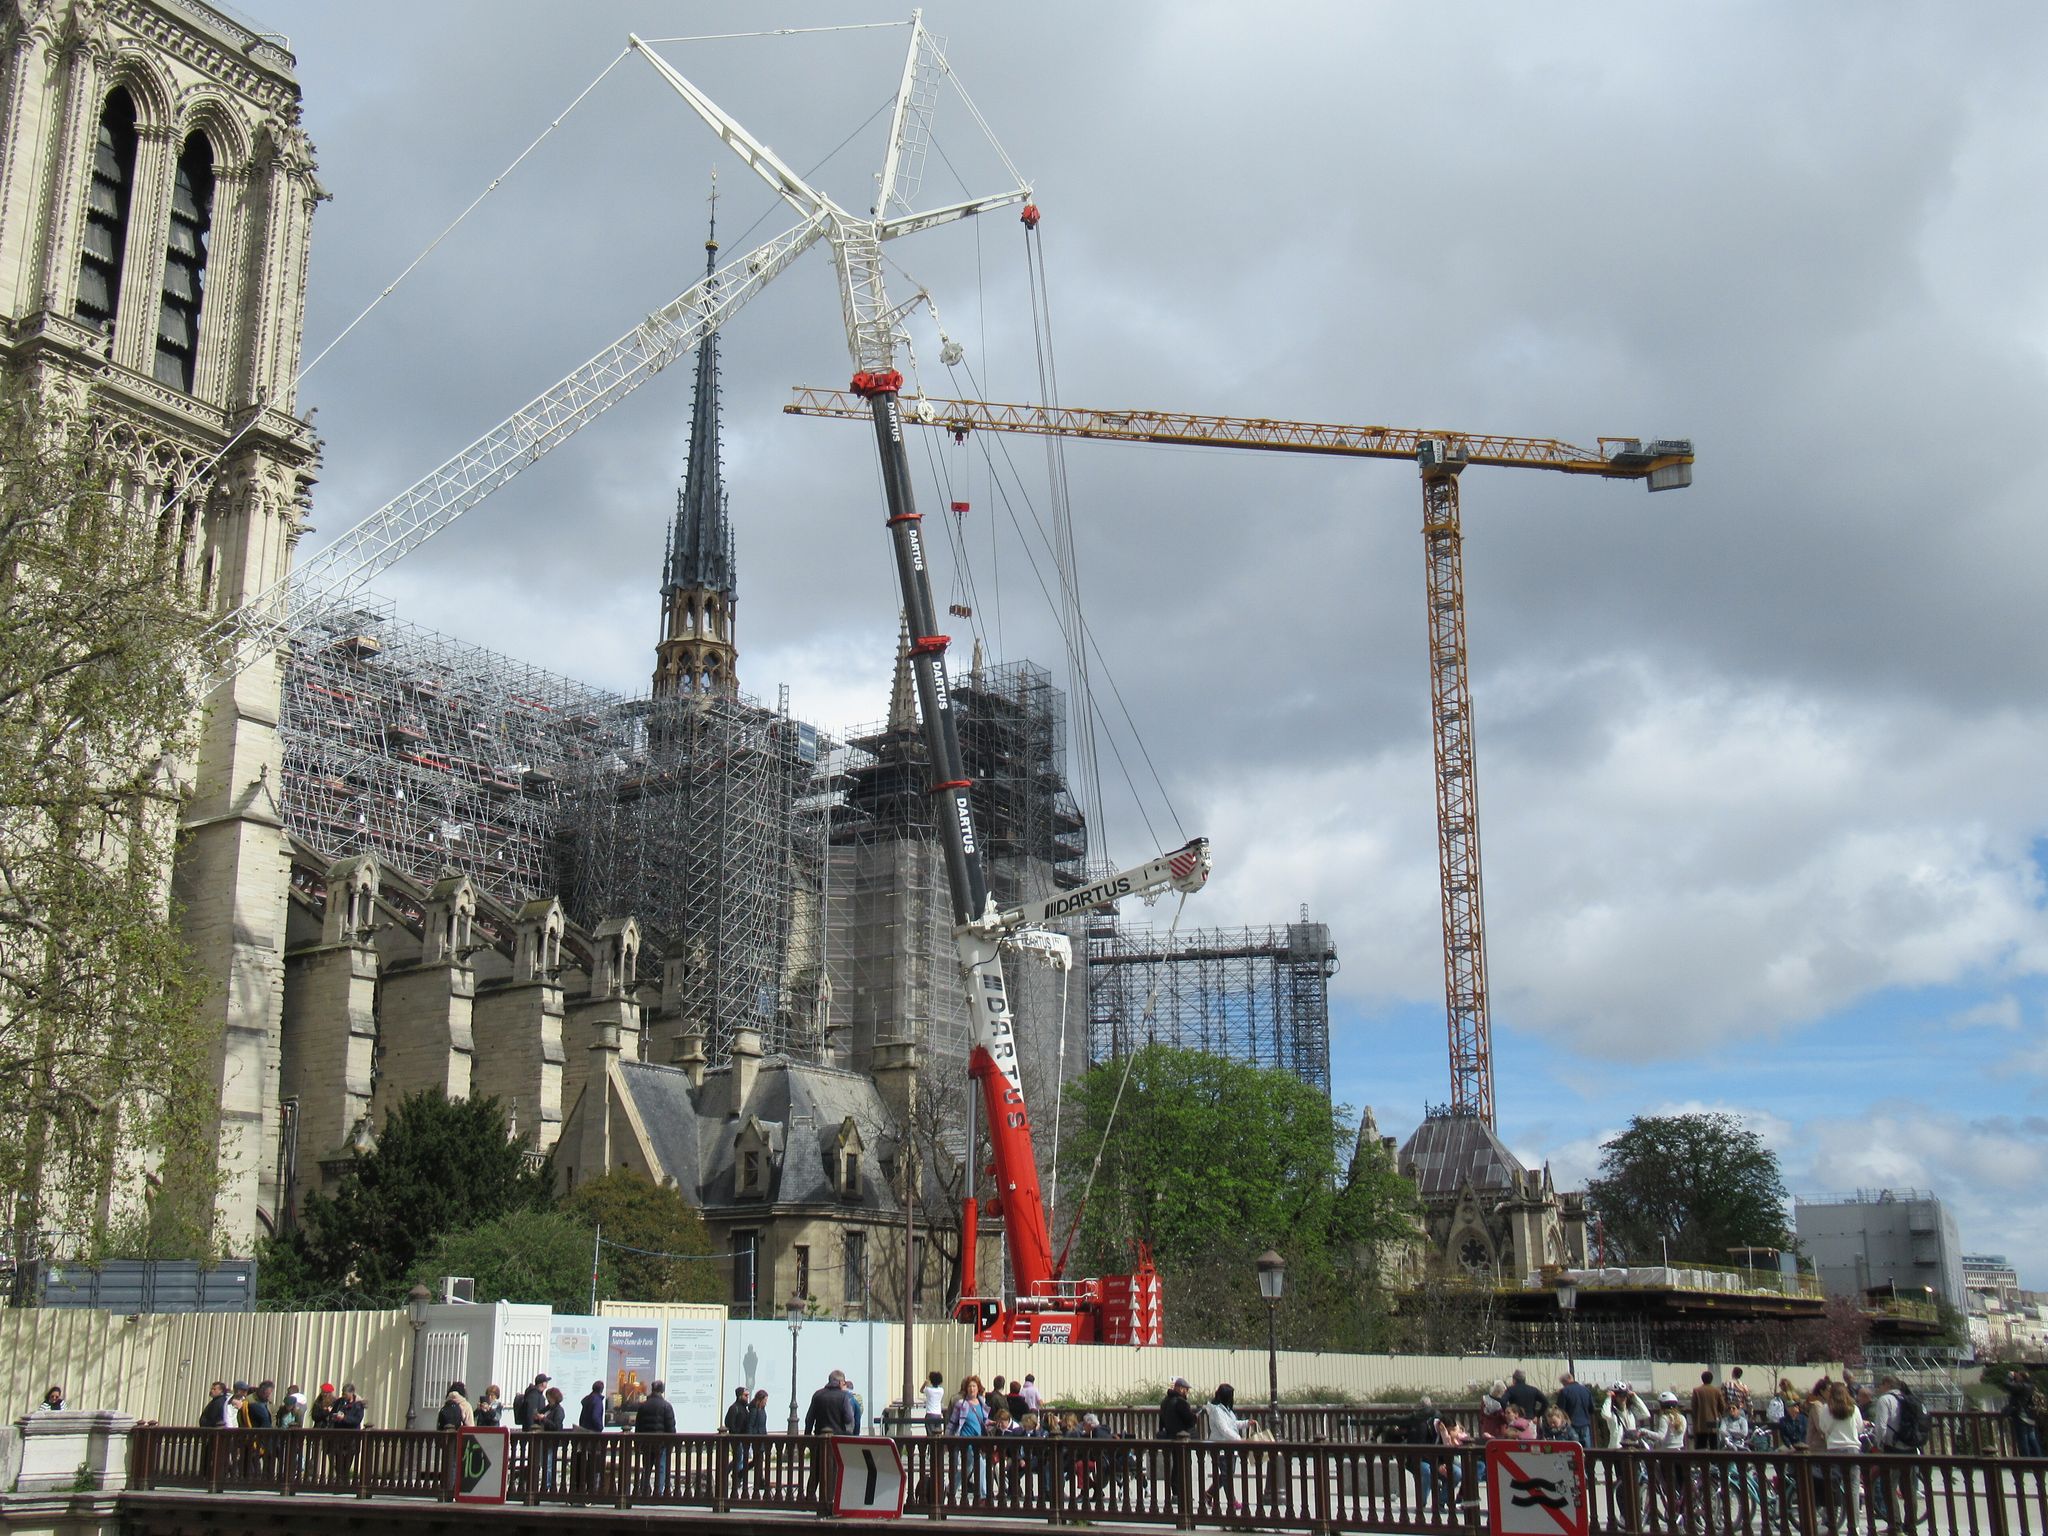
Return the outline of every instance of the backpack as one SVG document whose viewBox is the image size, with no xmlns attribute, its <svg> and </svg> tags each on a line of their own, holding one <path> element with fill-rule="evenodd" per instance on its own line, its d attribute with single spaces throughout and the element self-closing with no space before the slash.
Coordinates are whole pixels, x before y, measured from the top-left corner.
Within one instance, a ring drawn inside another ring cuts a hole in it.
<svg viewBox="0 0 2048 1536">
<path fill-rule="evenodd" d="M 1925 1447 L 1931 1437 L 1932 1427 L 1931 1416 L 1917 1395 L 1902 1389 L 1898 1396 L 1898 1405 L 1892 1428 L 1892 1438 L 1895 1446 L 1916 1451 Z"/>
<path fill-rule="evenodd" d="M 1433 1444 L 1439 1439 L 1434 1430 L 1435 1419 L 1426 1415 L 1418 1415 L 1391 1421 L 1381 1433 L 1381 1444 Z"/>
</svg>

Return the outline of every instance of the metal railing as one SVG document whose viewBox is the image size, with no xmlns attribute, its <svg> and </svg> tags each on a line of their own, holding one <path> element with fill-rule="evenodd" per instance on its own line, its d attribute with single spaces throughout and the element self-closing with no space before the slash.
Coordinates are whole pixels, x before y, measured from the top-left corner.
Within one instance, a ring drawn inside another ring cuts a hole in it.
<svg viewBox="0 0 2048 1536">
<path fill-rule="evenodd" d="M 1003 1516 L 1062 1524 L 1147 1524 L 1310 1532 L 1476 1533 L 1487 1526 L 1481 1449 L 1369 1444 L 918 1437 L 901 1439 L 908 1516 Z M 1587 1455 L 1589 1524 L 1601 1536 L 1877 1536 L 1921 1522 L 1949 1536 L 2039 1536 L 2048 1531 L 2048 1460 L 1936 1455 L 1910 1457 L 1764 1453 L 1598 1451 Z M 530 1504 L 821 1512 L 824 1441 L 797 1436 L 512 1434 L 507 1484 L 510 1501 Z M 256 1431 L 139 1427 L 131 1446 L 131 1486 L 138 1494 L 158 1490 L 450 1500 L 454 1492 L 453 1435 L 434 1431 Z"/>
</svg>

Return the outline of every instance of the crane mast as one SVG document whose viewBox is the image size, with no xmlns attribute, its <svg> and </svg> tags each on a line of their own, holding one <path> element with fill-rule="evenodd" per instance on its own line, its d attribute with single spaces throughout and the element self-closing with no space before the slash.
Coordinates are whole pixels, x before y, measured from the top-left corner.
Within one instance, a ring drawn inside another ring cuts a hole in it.
<svg viewBox="0 0 2048 1536">
<path fill-rule="evenodd" d="M 1458 482 L 1459 461 L 1444 462 L 1434 453 L 1423 455 L 1424 525 L 1433 741 L 1436 778 L 1445 987 L 1449 1040 L 1452 1114 L 1474 1116 L 1491 1128 L 1495 1123 L 1483 910 L 1476 759 L 1468 672 Z"/>
</svg>

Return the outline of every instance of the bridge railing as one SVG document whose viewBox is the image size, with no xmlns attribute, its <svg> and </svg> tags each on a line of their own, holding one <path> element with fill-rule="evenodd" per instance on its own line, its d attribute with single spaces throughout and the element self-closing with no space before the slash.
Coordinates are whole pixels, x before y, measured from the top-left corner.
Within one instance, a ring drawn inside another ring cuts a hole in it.
<svg viewBox="0 0 2048 1536">
<path fill-rule="evenodd" d="M 1937 1411 L 1931 1413 L 1933 1436 L 1929 1449 L 1960 1456 L 2010 1456 L 2014 1449 L 2009 1421 L 2001 1413 L 1984 1411 Z"/>
<path fill-rule="evenodd" d="M 997 1516 L 1059 1524 L 1149 1524 L 1331 1533 L 1477 1533 L 1486 1529 L 1483 1455 L 1479 1448 L 1371 1444 L 913 1437 L 900 1441 L 908 1516 L 931 1518 Z M 1599 1536 L 1881 1536 L 1917 1525 L 1952 1536 L 2048 1536 L 2048 1460 L 1939 1455 L 1909 1457 L 1768 1453 L 1599 1451 L 1587 1457 L 1590 1527 Z M 820 1512 L 829 1505 L 824 1442 L 798 1436 L 512 1434 L 507 1497 L 523 1504 Z M 454 1494 L 453 1435 L 434 1431 L 255 1431 L 138 1427 L 130 1451 L 133 1489 L 450 1500 Z"/>
</svg>

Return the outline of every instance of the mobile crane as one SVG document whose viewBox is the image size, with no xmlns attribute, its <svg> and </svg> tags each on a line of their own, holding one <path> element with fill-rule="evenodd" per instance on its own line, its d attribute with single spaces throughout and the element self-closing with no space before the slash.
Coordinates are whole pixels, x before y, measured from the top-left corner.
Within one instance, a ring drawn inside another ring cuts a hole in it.
<svg viewBox="0 0 2048 1536">
<path fill-rule="evenodd" d="M 1132 1275 L 1066 1280 L 1052 1254 L 1025 1101 L 1001 981 L 998 948 L 1018 934 L 1040 931 L 1060 918 L 1102 908 L 1130 895 L 1146 900 L 1170 889 L 1186 894 L 1202 888 L 1211 870 L 1207 839 L 1197 838 L 1171 853 L 1086 886 L 999 912 L 990 904 L 983 918 L 956 926 L 954 942 L 973 1002 L 979 998 L 998 1006 L 998 1012 L 975 1011 L 977 1033 L 970 1057 L 970 1077 L 980 1086 L 999 1191 L 987 1210 L 1004 1218 L 1016 1288 L 1014 1308 L 964 1289 L 956 1305 L 955 1318 L 974 1324 L 978 1341 L 1157 1344 L 1162 1342 L 1160 1288 L 1148 1251 L 1140 1247 L 1138 1268 Z M 979 1207 L 972 1193 L 963 1202 L 961 1260 L 964 1287 L 974 1284 Z M 1056 946 L 1065 945 L 1064 935 L 1050 935 Z"/>
<path fill-rule="evenodd" d="M 944 65 L 915 11 L 875 204 L 864 217 L 850 212 L 802 179 L 769 148 L 635 37 L 634 45 L 709 127 L 824 237 L 834 252 L 853 373 L 850 389 L 875 432 L 911 667 L 920 714 L 970 1021 L 970 1075 L 981 1089 L 998 1191 L 993 1206 L 1006 1222 L 1017 1305 L 969 1297 L 979 1337 L 1047 1342 L 1159 1342 L 1158 1282 L 1142 1254 L 1137 1275 L 1067 1282 L 1053 1260 L 1017 1055 L 1014 1019 L 1000 962 L 1002 942 L 1032 925 L 1113 902 L 1124 895 L 1200 888 L 1210 869 L 1204 840 L 1090 886 L 1004 912 L 995 907 L 974 819 L 945 660 L 951 637 L 939 631 L 907 450 L 901 402 L 902 376 L 893 365 L 903 317 L 920 299 L 892 308 L 884 289 L 883 240 L 1020 201 L 1033 219 L 1029 186 L 919 214 L 910 209 L 908 172 L 922 156 L 932 82 Z M 970 1203 L 963 1249 L 972 1243 L 977 1213 Z"/>
</svg>

